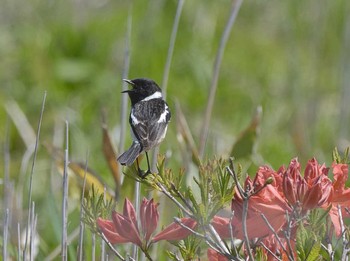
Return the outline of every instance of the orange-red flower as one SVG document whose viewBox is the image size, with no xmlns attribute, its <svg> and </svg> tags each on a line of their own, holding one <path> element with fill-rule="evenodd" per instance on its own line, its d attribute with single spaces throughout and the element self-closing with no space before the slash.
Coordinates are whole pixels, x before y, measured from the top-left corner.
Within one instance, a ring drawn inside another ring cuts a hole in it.
<svg viewBox="0 0 350 261">
<path fill-rule="evenodd" d="M 332 200 L 333 205 L 334 204 L 339 204 L 345 206 L 349 206 L 350 204 L 350 188 L 345 188 L 345 184 L 348 178 L 348 165 L 346 164 L 339 164 L 333 163 L 332 165 L 334 178 L 333 185 L 334 192 Z"/>
<path fill-rule="evenodd" d="M 333 192 L 332 183 L 328 176 L 328 170 L 323 163 L 323 165 L 319 165 L 315 158 L 309 160 L 305 169 L 304 177 L 301 176 L 300 171 L 300 164 L 296 158 L 291 161 L 291 162 L 284 174 L 283 179 L 283 188 L 284 194 L 289 203 L 293 207 L 300 207 L 303 215 L 308 210 L 329 205 L 331 201 Z"/>
<path fill-rule="evenodd" d="M 344 211 L 344 207 L 350 207 L 350 188 L 345 188 L 345 184 L 348 178 L 348 164 L 339 164 L 333 163 L 332 166 L 334 178 L 333 184 L 333 190 L 332 207 L 329 213 L 332 222 L 334 227 L 335 233 L 338 237 L 342 234 L 338 207 L 339 207 L 343 217 L 349 217 L 348 212 Z"/>
<path fill-rule="evenodd" d="M 249 199 L 248 206 L 246 224 L 249 239 L 268 236 L 273 233 L 269 227 L 270 224 L 276 233 L 286 224 L 286 212 L 292 212 L 284 197 L 279 191 L 282 191 L 279 176 L 279 174 L 267 166 L 259 167 L 259 169 L 253 181 L 248 176 L 245 182 L 245 188 L 250 190 L 251 195 Z M 234 213 L 233 225 L 236 232 L 235 237 L 243 239 L 242 219 L 243 207 L 243 200 L 236 188 L 236 192 L 232 201 L 231 208 Z M 269 226 L 265 221 L 262 216 L 264 214 L 269 224 Z"/>
</svg>

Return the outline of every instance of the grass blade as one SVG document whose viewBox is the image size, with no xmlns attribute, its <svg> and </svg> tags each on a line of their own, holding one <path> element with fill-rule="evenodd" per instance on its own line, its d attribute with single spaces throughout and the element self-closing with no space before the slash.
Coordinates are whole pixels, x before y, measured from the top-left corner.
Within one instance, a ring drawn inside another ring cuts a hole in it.
<svg viewBox="0 0 350 261">
<path fill-rule="evenodd" d="M 87 152 L 86 156 L 85 167 L 85 171 L 84 176 L 82 193 L 81 197 L 80 214 L 79 236 L 79 242 L 78 259 L 79 261 L 83 260 L 83 249 L 84 231 L 84 224 L 83 220 L 84 212 L 83 206 L 84 198 L 86 183 L 86 176 L 87 172 L 88 160 L 89 152 Z"/>
<path fill-rule="evenodd" d="M 5 212 L 4 225 L 3 223 L 4 228 L 3 233 L 3 260 L 7 260 L 7 248 L 8 240 L 9 222 L 9 209 L 7 208 Z"/>
<path fill-rule="evenodd" d="M 202 160 L 204 155 L 205 147 L 209 130 L 209 126 L 212 112 L 216 93 L 219 74 L 222 60 L 226 44 L 230 34 L 233 25 L 236 19 L 239 10 L 243 0 L 236 0 L 238 1 L 233 1 L 234 3 L 232 7 L 228 22 L 227 23 L 221 38 L 219 46 L 215 60 L 213 72 L 213 76 L 210 89 L 206 108 L 203 122 L 201 130 L 202 130 L 200 137 L 199 154 Z"/>
<path fill-rule="evenodd" d="M 43 97 L 41 112 L 38 124 L 37 134 L 36 137 L 34 153 L 32 165 L 30 175 L 28 198 L 28 205 L 29 213 L 31 208 L 32 194 L 32 183 L 35 166 L 35 165 L 37 154 L 39 144 L 40 132 L 42 123 L 43 115 L 47 93 L 46 90 Z M 30 223 L 30 212 L 28 215 L 26 230 L 25 238 L 25 242 L 23 252 L 23 259 L 25 259 L 28 240 L 28 231 Z"/>
<path fill-rule="evenodd" d="M 162 83 L 161 88 L 162 86 L 162 93 L 165 100 L 166 98 L 168 81 L 171 63 L 176 39 L 178 28 L 179 23 L 183 7 L 184 1 L 185 0 L 179 0 L 178 3 L 174 21 L 171 35 L 169 44 L 167 57 L 164 70 Z M 158 146 L 153 150 L 152 155 L 152 160 L 151 169 L 155 169 L 156 167 L 157 160 L 157 156 L 159 152 L 159 146 Z"/>
<path fill-rule="evenodd" d="M 62 209 L 62 230 L 61 249 L 61 253 L 62 261 L 66 261 L 67 259 L 67 248 L 68 244 L 67 239 L 67 226 L 68 212 L 67 214 L 68 206 L 68 142 L 69 140 L 68 133 L 69 127 L 68 129 L 68 124 L 67 120 L 65 124 L 66 128 L 65 144 L 64 161 L 64 165 L 63 184 L 63 188 Z"/>
</svg>

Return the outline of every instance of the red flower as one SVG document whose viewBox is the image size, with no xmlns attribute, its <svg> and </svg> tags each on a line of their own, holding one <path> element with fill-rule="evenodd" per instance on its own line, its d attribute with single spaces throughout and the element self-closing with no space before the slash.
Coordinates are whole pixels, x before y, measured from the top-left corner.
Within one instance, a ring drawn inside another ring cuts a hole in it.
<svg viewBox="0 0 350 261">
<path fill-rule="evenodd" d="M 331 180 L 327 177 L 328 169 L 323 165 L 319 165 L 315 158 L 309 160 L 304 173 L 304 177 L 301 176 L 300 171 L 300 165 L 296 158 L 291 161 L 291 162 L 283 177 L 283 188 L 284 194 L 290 205 L 294 207 L 300 206 L 303 214 L 308 210 L 329 205 L 333 192 Z"/>
<path fill-rule="evenodd" d="M 142 245 L 141 235 L 140 235 L 137 222 L 136 212 L 131 202 L 127 199 L 125 199 L 123 211 L 123 215 L 114 211 L 113 210 L 112 217 L 112 221 L 99 218 L 97 219 L 97 223 L 99 227 L 103 233 L 111 243 L 122 243 L 131 242 L 141 247 Z M 148 242 L 151 235 L 154 231 L 156 227 L 158 222 L 159 216 L 157 209 L 158 204 L 153 203 L 153 199 L 148 201 L 147 199 L 143 199 L 140 209 L 141 226 L 145 241 Z"/>
<path fill-rule="evenodd" d="M 186 228 L 182 226 L 176 222 L 174 222 L 169 225 L 152 239 L 152 242 L 156 242 L 162 240 L 180 240 L 185 238 L 191 234 L 191 232 Z M 194 219 L 190 218 L 181 218 L 181 223 L 185 226 L 190 228 L 193 229 L 196 227 L 197 223 Z"/>
<path fill-rule="evenodd" d="M 265 216 L 269 223 L 277 233 L 286 223 L 286 212 L 291 212 L 291 209 L 287 203 L 283 195 L 280 194 L 281 188 L 281 182 L 280 175 L 267 166 L 264 166 L 259 168 L 256 176 L 253 181 L 248 177 L 245 182 L 245 188 L 249 189 L 252 196 L 250 196 L 248 205 L 246 225 L 248 233 L 248 238 L 251 239 L 259 237 L 264 237 L 272 234 L 272 232 L 268 225 L 263 219 L 262 214 Z M 235 227 L 236 234 L 233 236 L 243 239 L 242 219 L 243 207 L 243 200 L 236 188 L 236 192 L 232 201 L 231 209 L 234 211 L 233 227 Z"/>
<path fill-rule="evenodd" d="M 339 237 L 342 233 L 339 217 L 338 205 L 341 209 L 342 217 L 349 217 L 349 213 L 344 210 L 344 207 L 350 207 L 350 188 L 345 188 L 345 183 L 348 178 L 348 164 L 338 164 L 334 163 L 332 164 L 334 179 L 333 184 L 333 190 L 334 192 L 332 200 L 332 207 L 329 213 L 332 222 L 335 230 L 335 234 Z"/>
<path fill-rule="evenodd" d="M 348 178 L 348 165 L 346 164 L 337 164 L 333 163 L 332 166 L 333 170 L 334 180 L 333 184 L 334 194 L 332 199 L 332 203 L 341 205 L 348 206 L 350 205 L 350 188 L 345 188 L 345 184 Z"/>
</svg>

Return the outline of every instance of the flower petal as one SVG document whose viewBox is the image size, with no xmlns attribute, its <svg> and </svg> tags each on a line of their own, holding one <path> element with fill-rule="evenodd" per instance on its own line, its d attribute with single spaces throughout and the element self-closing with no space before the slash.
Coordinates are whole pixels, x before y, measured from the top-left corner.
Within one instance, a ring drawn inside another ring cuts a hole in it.
<svg viewBox="0 0 350 261">
<path fill-rule="evenodd" d="M 156 242 L 162 240 L 180 240 L 185 238 L 191 234 L 191 232 L 187 229 L 175 222 L 174 222 L 169 225 L 152 239 L 152 242 Z M 194 219 L 190 218 L 181 218 L 181 223 L 185 226 L 190 228 L 193 229 L 196 227 L 197 223 Z"/>
<path fill-rule="evenodd" d="M 115 229 L 114 224 L 112 221 L 103 219 L 102 218 L 98 218 L 96 221 L 99 228 L 106 237 L 110 243 L 114 244 L 119 243 L 126 243 L 130 241 L 128 239 L 123 237 L 119 234 L 117 233 Z"/>
<path fill-rule="evenodd" d="M 229 224 L 230 220 L 227 218 L 222 217 L 218 216 L 214 216 L 211 222 L 211 223 L 216 231 L 220 236 L 221 238 L 226 239 L 231 237 L 230 229 Z M 233 234 L 235 234 L 234 232 L 235 228 L 236 227 L 232 226 Z"/>
<path fill-rule="evenodd" d="M 146 241 L 148 241 L 155 230 L 158 224 L 159 217 L 159 213 L 157 209 L 158 205 L 153 202 L 153 199 L 149 200 L 148 200 L 144 198 L 141 204 L 140 209 L 141 226 L 145 236 Z"/>
<path fill-rule="evenodd" d="M 138 227 L 137 223 L 136 212 L 134 208 L 134 207 L 130 201 L 126 198 L 124 202 L 123 214 L 126 218 L 127 217 L 134 225 L 136 229 Z"/>
<path fill-rule="evenodd" d="M 116 231 L 123 237 L 128 239 L 128 241 L 133 243 L 141 247 L 142 243 L 137 229 L 134 225 L 133 221 L 132 221 L 126 217 L 114 211 L 112 214 L 112 218 L 115 228 Z"/>
</svg>

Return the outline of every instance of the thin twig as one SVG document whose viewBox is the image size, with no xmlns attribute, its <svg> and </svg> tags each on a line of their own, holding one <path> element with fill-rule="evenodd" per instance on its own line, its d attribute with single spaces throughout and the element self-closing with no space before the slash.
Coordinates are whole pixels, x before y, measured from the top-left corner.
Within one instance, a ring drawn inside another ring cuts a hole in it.
<svg viewBox="0 0 350 261">
<path fill-rule="evenodd" d="M 68 170 L 69 158 L 68 153 L 69 135 L 68 137 L 69 131 L 68 123 L 66 120 L 65 125 L 65 141 L 64 162 L 63 183 L 62 213 L 62 229 L 61 250 L 61 255 L 62 261 L 66 261 L 67 259 L 67 249 L 68 245 L 67 238 L 68 213 Z"/>
<path fill-rule="evenodd" d="M 160 182 L 156 182 L 156 184 L 166 196 L 174 202 L 184 213 L 190 217 L 195 219 L 194 215 L 188 210 L 173 196 L 170 193 Z"/>
<path fill-rule="evenodd" d="M 247 225 L 248 205 L 249 196 L 247 192 L 242 188 L 240 184 L 237 176 L 233 168 L 233 161 L 231 157 L 230 162 L 231 168 L 229 167 L 226 168 L 231 176 L 233 177 L 236 186 L 241 197 L 243 201 L 242 218 L 242 228 L 244 237 L 244 241 L 246 245 L 246 249 L 248 250 L 249 259 L 254 261 L 254 258 L 251 251 L 249 238 L 248 236 Z"/>
<path fill-rule="evenodd" d="M 229 221 L 230 238 L 231 244 L 231 249 L 232 247 L 234 251 L 236 256 L 238 257 L 238 252 L 234 242 L 233 228 L 232 223 L 234 216 L 234 211 L 232 211 L 231 214 Z"/>
<path fill-rule="evenodd" d="M 91 256 L 91 260 L 94 261 L 95 261 L 96 257 L 95 258 L 96 254 L 96 235 L 94 232 L 92 235 L 92 245 L 91 249 L 92 247 Z"/>
<path fill-rule="evenodd" d="M 341 228 L 342 236 L 342 256 L 341 260 L 346 261 L 348 260 L 348 256 L 350 249 L 349 251 L 348 245 L 349 243 L 346 236 L 346 229 L 344 225 L 344 222 L 342 216 L 341 206 L 339 205 L 337 206 L 338 212 L 339 220 Z"/>
<path fill-rule="evenodd" d="M 221 38 L 219 46 L 215 60 L 213 72 L 213 76 L 209 93 L 207 105 L 205 112 L 204 119 L 201 130 L 202 130 L 200 137 L 200 143 L 199 150 L 200 158 L 203 159 L 209 128 L 210 121 L 214 103 L 217 86 L 222 59 L 227 41 L 229 37 L 232 27 L 236 19 L 239 10 L 243 0 L 234 0 L 232 6 L 229 19 L 227 23 Z"/>
<path fill-rule="evenodd" d="M 114 247 L 109 241 L 103 233 L 101 233 L 101 236 L 103 240 L 104 240 L 111 250 L 120 260 L 125 261 L 125 259 L 123 257 Z M 135 260 L 133 259 L 130 257 L 131 260 Z"/>
<path fill-rule="evenodd" d="M 171 188 L 182 201 L 187 207 L 188 208 L 189 208 L 192 213 L 195 213 L 195 209 L 190 205 L 180 191 L 175 187 L 174 183 L 171 182 Z"/>
<path fill-rule="evenodd" d="M 205 240 L 208 245 L 216 251 L 220 253 L 222 252 L 221 246 L 217 244 L 210 236 L 206 234 L 204 235 L 196 231 L 182 223 L 180 219 L 178 217 L 174 217 L 174 221 L 182 227 L 186 229 L 192 233 L 194 235 Z"/>
<path fill-rule="evenodd" d="M 227 247 L 224 242 L 219 235 L 215 229 L 211 224 L 208 224 L 209 231 L 216 241 L 223 251 L 223 255 L 224 254 L 230 255 L 230 253 L 228 249 L 227 248 Z"/>
<path fill-rule="evenodd" d="M 30 211 L 31 207 L 32 195 L 32 184 L 36 160 L 39 143 L 40 133 L 45 105 L 46 97 L 47 94 L 45 90 L 44 94 L 42 104 L 38 126 L 36 137 L 34 153 L 32 165 L 29 179 L 29 183 L 28 202 L 28 210 Z M 28 240 L 28 233 L 30 218 L 30 213 L 28 215 L 26 230 L 25 241 L 23 252 L 23 259 L 25 259 L 27 246 Z"/>
<path fill-rule="evenodd" d="M 279 244 L 284 252 L 285 252 L 288 257 L 289 257 L 289 255 L 280 238 L 277 233 L 268 220 L 264 214 L 261 214 L 261 216 L 264 220 L 266 224 L 271 231 L 274 235 Z"/>
<path fill-rule="evenodd" d="M 9 209 L 7 208 L 5 212 L 4 226 L 3 235 L 3 260 L 7 260 L 7 246 L 8 242 L 9 220 Z"/>
<path fill-rule="evenodd" d="M 216 237 L 217 242 L 216 242 L 212 239 L 210 235 L 206 234 L 204 235 L 196 231 L 182 223 L 180 219 L 178 217 L 174 217 L 174 221 L 182 227 L 186 229 L 196 236 L 205 240 L 209 247 L 213 249 L 217 252 L 223 255 L 231 260 L 235 260 L 240 261 L 242 260 L 238 257 L 233 257 L 229 252 L 223 241 L 221 239 L 214 228 L 210 223 L 208 227 L 211 233 L 209 233 L 215 237 Z"/>
<path fill-rule="evenodd" d="M 249 260 L 254 260 L 254 258 L 252 254 L 252 249 L 251 251 L 250 243 L 248 235 L 247 227 L 247 223 L 248 205 L 249 204 L 248 202 L 249 198 L 248 197 L 244 197 L 246 198 L 243 198 L 243 202 L 242 219 L 242 225 L 244 237 L 244 239 L 248 253 L 249 256 Z"/>
<path fill-rule="evenodd" d="M 334 250 L 333 252 L 331 243 L 327 243 L 327 246 L 322 243 L 321 242 L 321 247 L 327 252 L 330 258 L 329 260 L 332 261 L 334 261 Z"/>
<path fill-rule="evenodd" d="M 104 241 L 102 239 L 101 244 L 101 256 L 100 260 L 103 261 L 105 260 L 105 249 L 106 251 L 105 247 L 106 245 Z M 106 186 L 104 183 L 103 199 L 103 202 L 105 206 L 106 204 Z"/>
<path fill-rule="evenodd" d="M 18 261 L 21 260 L 21 233 L 20 224 L 18 221 L 17 226 L 17 245 L 18 243 L 17 250 L 17 256 L 18 254 L 17 259 Z"/>
<path fill-rule="evenodd" d="M 84 231 L 84 221 L 83 223 L 84 210 L 83 206 L 85 194 L 86 182 L 87 171 L 88 161 L 89 151 L 87 151 L 86 156 L 84 172 L 83 186 L 82 189 L 81 197 L 80 214 L 79 236 L 79 246 L 78 259 L 79 261 L 83 260 L 83 249 Z"/>
<path fill-rule="evenodd" d="M 178 3 L 174 21 L 171 35 L 168 50 L 167 57 L 164 70 L 162 83 L 161 88 L 162 86 L 162 94 L 164 99 L 166 99 L 167 93 L 167 88 L 170 69 L 171 64 L 172 60 L 175 43 L 180 19 L 183 7 L 184 1 L 185 0 L 178 0 Z M 157 160 L 157 156 L 159 152 L 159 146 L 158 146 L 153 150 L 152 155 L 152 169 L 155 169 L 156 167 Z"/>
<path fill-rule="evenodd" d="M 186 229 L 196 236 L 203 239 L 207 239 L 207 236 L 200 233 L 196 231 L 182 223 L 180 218 L 176 217 L 172 218 L 174 219 L 174 221 L 182 227 Z"/>
<path fill-rule="evenodd" d="M 287 224 L 288 224 L 287 229 L 288 230 L 284 231 L 285 236 L 289 252 L 288 257 L 289 260 L 293 260 L 294 261 L 293 250 L 291 243 L 291 236 L 290 238 L 292 226 L 292 221 L 288 212 L 286 210 Z"/>
<path fill-rule="evenodd" d="M 263 242 L 260 242 L 260 243 L 266 251 L 267 251 L 278 261 L 283 261 L 275 255 Z"/>
<path fill-rule="evenodd" d="M 245 192 L 238 179 L 237 174 L 236 175 L 233 165 L 234 167 L 233 163 L 233 159 L 231 158 L 229 159 L 231 168 L 228 166 L 226 168 L 229 173 L 234 180 L 235 184 L 242 199 L 247 196 L 246 195 Z"/>
</svg>

